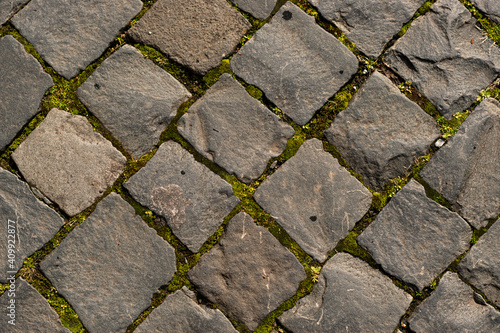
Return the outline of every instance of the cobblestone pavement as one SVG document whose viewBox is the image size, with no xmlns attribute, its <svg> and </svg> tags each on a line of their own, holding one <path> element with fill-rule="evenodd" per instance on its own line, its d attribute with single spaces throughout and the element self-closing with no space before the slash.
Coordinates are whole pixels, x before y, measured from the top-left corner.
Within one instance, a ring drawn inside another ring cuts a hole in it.
<svg viewBox="0 0 500 333">
<path fill-rule="evenodd" d="M 500 115 L 500 2 L 496 0 L 111 0 L 0 0 L 0 332 L 185 332 L 189 333 L 254 332 L 291 333 L 356 332 L 500 332 Z"/>
</svg>

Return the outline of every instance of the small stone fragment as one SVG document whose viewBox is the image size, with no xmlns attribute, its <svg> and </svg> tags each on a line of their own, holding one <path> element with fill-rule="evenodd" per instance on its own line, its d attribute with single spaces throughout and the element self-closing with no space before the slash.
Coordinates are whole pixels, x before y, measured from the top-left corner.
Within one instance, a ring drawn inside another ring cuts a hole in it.
<svg viewBox="0 0 500 333">
<path fill-rule="evenodd" d="M 57 290 L 71 305 L 89 332 L 125 332 L 126 328 L 150 305 L 153 294 L 162 286 L 168 284 L 176 270 L 176 259 L 174 249 L 140 218 L 135 213 L 134 209 L 117 194 L 111 193 L 98 204 L 94 212 L 68 235 L 59 246 L 40 263 L 40 268 Z"/>
<path fill-rule="evenodd" d="M 385 271 L 414 286 L 421 290 L 431 282 L 443 271 L 461 254 L 468 249 L 472 233 L 470 226 L 457 214 L 450 211 L 427 197 L 424 188 L 413 179 L 397 193 L 361 235 L 357 239 L 358 243 L 370 253 L 375 261 L 381 265 Z"/>
<path fill-rule="evenodd" d="M 104 1 L 98 0 L 73 1 L 61 0 L 31 0 L 29 4 L 12 18 L 12 23 L 20 32 L 35 48 L 42 57 L 60 74 L 69 80 L 75 76 L 101 55 L 119 33 L 142 9 L 142 2 L 138 0 L 108 0 Z"/>
<path fill-rule="evenodd" d="M 439 285 L 429 298 L 425 299 L 417 308 L 409 320 L 411 330 L 416 333 L 451 332 L 461 332 L 488 333 L 500 331 L 500 313 L 496 311 L 493 307 L 485 303 L 478 294 L 476 297 L 474 291 L 463 282 L 460 279 L 455 273 L 450 272 L 446 272 L 440 281 Z"/>
<path fill-rule="evenodd" d="M 200 293 L 214 303 L 218 304 L 223 311 L 233 318 L 242 322 L 253 331 L 268 314 L 296 293 L 300 282 L 305 279 L 306 275 L 302 266 L 292 253 L 282 246 L 278 240 L 266 229 L 261 226 L 257 226 L 249 215 L 245 213 L 239 213 L 229 223 L 227 231 L 218 244 L 207 253 L 202 256 L 198 263 L 187 275 Z"/>
<path fill-rule="evenodd" d="M 244 11 L 249 13 L 256 18 L 260 20 L 264 20 L 269 17 L 277 3 L 277 0 L 230 0 L 235 4 Z"/>
<path fill-rule="evenodd" d="M 286 147 L 288 139 L 292 137 L 294 133 L 293 128 L 282 121 L 257 100 L 250 96 L 240 84 L 228 74 L 223 74 L 219 81 L 212 86 L 201 99 L 194 103 L 188 111 L 179 121 L 178 127 L 179 133 L 189 141 L 198 152 L 236 176 L 244 182 L 249 183 L 259 177 L 264 171 L 269 160 L 280 155 Z"/>
<path fill-rule="evenodd" d="M 134 332 L 139 333 L 190 332 L 188 333 L 237 333 L 231 323 L 223 314 L 219 309 L 212 309 L 198 304 L 185 294 L 184 291 L 179 290 L 167 297 L 164 302 L 149 315 L 146 319 Z"/>
<path fill-rule="evenodd" d="M 19 8 L 31 0 L 0 0 L 0 25 L 2 25 L 10 19 L 10 18 Z M 0 45 L 0 51 L 2 47 Z M 2 58 L 0 55 L 0 59 Z"/>
<path fill-rule="evenodd" d="M 129 31 L 129 35 L 136 41 L 153 46 L 177 62 L 190 68 L 200 74 L 204 74 L 221 63 L 222 59 L 232 54 L 242 37 L 251 26 L 247 20 L 225 0 L 191 0 L 187 2 L 183 0 L 158 0 Z"/>
<path fill-rule="evenodd" d="M 392 332 L 397 328 L 399 321 L 409 306 L 412 300 L 411 296 L 395 286 L 390 279 L 361 260 L 346 253 L 339 253 L 334 256 L 326 263 L 321 272 L 318 282 L 311 293 L 298 301 L 295 307 L 280 315 L 279 320 L 290 332 L 297 333 L 307 332 L 312 333 L 361 332 Z"/>
<path fill-rule="evenodd" d="M 280 108 L 299 125 L 305 125 L 322 106 L 356 73 L 358 64 L 357 58 L 338 40 L 315 23 L 314 17 L 308 15 L 293 3 L 287 2 L 275 15 L 271 21 L 263 26 L 239 51 L 232 59 L 230 63 L 231 69 L 239 76 L 248 83 L 259 87 L 265 94 L 268 99 Z"/>
<path fill-rule="evenodd" d="M 439 0 L 430 7 L 430 11 L 413 22 L 407 33 L 388 50 L 385 57 L 385 62 L 407 81 L 409 81 L 434 104 L 439 112 L 447 119 L 451 119 L 454 114 L 465 110 L 475 101 L 480 92 L 493 82 L 500 73 L 500 48 L 491 40 L 485 39 L 485 33 L 477 29 L 477 21 L 465 7 L 458 0 Z"/>
<path fill-rule="evenodd" d="M 441 134 L 437 123 L 415 103 L 411 101 L 399 91 L 388 78 L 376 71 L 361 88 L 350 103 L 347 109 L 341 112 L 335 119 L 331 127 L 325 132 L 325 136 L 340 152 L 349 165 L 357 172 L 363 176 L 363 180 L 375 191 L 381 191 L 390 179 L 405 175 L 408 170 L 418 157 L 425 155 L 431 145 Z"/>
<path fill-rule="evenodd" d="M 2 127 L 0 134 L 0 152 L 8 146 L 21 130 L 24 125 L 39 111 L 41 99 L 48 88 L 53 85 L 52 78 L 45 72 L 35 58 L 26 52 L 22 44 L 18 42 L 14 37 L 8 35 L 0 39 L 0 116 Z"/>
<path fill-rule="evenodd" d="M 170 74 L 143 57 L 141 53 L 132 46 L 124 45 L 121 49 L 105 60 L 77 91 L 79 97 L 86 106 L 123 145 L 126 150 L 133 156 L 137 158 L 148 152 L 158 141 L 161 134 L 176 114 L 178 107 L 192 95 Z"/>
<path fill-rule="evenodd" d="M 27 181 L 35 185 L 50 199 L 59 205 L 68 215 L 72 216 L 77 214 L 94 203 L 95 199 L 102 195 L 107 188 L 112 185 L 122 172 L 126 161 L 125 157 L 108 141 L 101 135 L 95 132 L 85 117 L 76 115 L 57 109 L 52 109 L 42 122 L 21 144 L 13 153 L 12 157 Z"/>
<path fill-rule="evenodd" d="M 494 21 L 498 24 L 500 24 L 500 2 L 497 0 L 471 0 L 472 3 L 481 11 L 487 15 L 490 19 Z"/>
<path fill-rule="evenodd" d="M 369 209 L 372 199 L 371 193 L 355 178 L 348 171 L 341 167 L 337 160 L 331 155 L 323 150 L 322 142 L 316 139 L 307 140 L 299 149 L 298 152 L 262 183 L 255 192 L 254 197 L 258 204 L 273 217 L 298 244 L 307 253 L 320 262 L 326 261 L 329 254 L 340 240 L 346 237 L 355 225 Z"/>
<path fill-rule="evenodd" d="M 478 229 L 487 225 L 490 219 L 496 218 L 500 213 L 500 178 L 498 174 L 500 167 L 500 155 L 498 149 L 500 145 L 500 102 L 488 97 L 479 105 L 463 123 L 457 133 L 449 140 L 447 144 L 438 151 L 420 173 L 421 177 L 435 190 L 444 196 L 453 206 L 474 228 Z"/>
<path fill-rule="evenodd" d="M 196 253 L 206 241 L 216 230 L 222 224 L 223 220 L 238 203 L 238 198 L 234 195 L 231 185 L 215 174 L 202 164 L 196 161 L 192 155 L 175 142 L 170 141 L 162 144 L 154 156 L 140 171 L 130 178 L 124 185 L 133 197 L 137 201 L 164 218 L 174 234 L 192 251 Z"/>
</svg>

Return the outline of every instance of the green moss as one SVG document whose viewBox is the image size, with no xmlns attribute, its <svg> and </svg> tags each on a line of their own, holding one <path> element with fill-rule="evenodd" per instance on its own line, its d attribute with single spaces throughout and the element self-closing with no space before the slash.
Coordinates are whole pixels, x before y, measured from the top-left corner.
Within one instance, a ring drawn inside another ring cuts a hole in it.
<svg viewBox="0 0 500 333">
<path fill-rule="evenodd" d="M 217 67 L 211 70 L 203 77 L 203 81 L 205 82 L 208 87 L 211 87 L 214 83 L 218 81 L 221 75 L 224 73 L 232 74 L 232 73 L 229 66 L 229 59 L 223 59 L 220 66 Z"/>
<path fill-rule="evenodd" d="M 404 35 L 415 19 L 423 15 L 429 11 L 432 5 L 432 4 L 436 2 L 436 0 L 431 0 L 433 1 L 428 1 L 426 2 L 419 8 L 410 21 L 405 24 L 404 24 L 402 28 L 398 34 L 398 38 Z"/>
<path fill-rule="evenodd" d="M 486 16 L 485 16 L 478 10 L 472 5 L 472 3 L 466 0 L 460 0 L 464 5 L 472 14 L 479 22 L 481 26 L 486 32 L 489 38 L 493 40 L 497 45 L 500 45 L 500 26 L 496 24 Z M 481 42 L 480 40 L 475 42 Z"/>
</svg>

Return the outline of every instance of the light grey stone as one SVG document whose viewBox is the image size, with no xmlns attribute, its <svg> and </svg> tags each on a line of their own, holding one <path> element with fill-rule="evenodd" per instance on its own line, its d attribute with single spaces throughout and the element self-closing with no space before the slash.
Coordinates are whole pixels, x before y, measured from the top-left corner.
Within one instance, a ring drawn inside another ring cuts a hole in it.
<svg viewBox="0 0 500 333">
<path fill-rule="evenodd" d="M 287 2 L 275 15 L 272 20 L 261 28 L 239 51 L 231 60 L 230 67 L 236 74 L 248 83 L 260 88 L 268 99 L 280 108 L 299 125 L 305 125 L 313 116 L 357 71 L 358 62 L 355 56 L 338 40 L 315 23 L 314 17 L 308 15 L 293 3 Z"/>
<path fill-rule="evenodd" d="M 405 175 L 418 157 L 426 154 L 430 146 L 441 134 L 438 126 L 432 117 L 423 111 L 418 105 L 406 98 L 390 80 L 376 71 L 360 89 L 351 101 L 347 109 L 340 113 L 335 119 L 332 125 L 325 133 L 327 140 L 336 147 L 350 166 L 358 173 L 362 175 L 365 182 L 375 191 L 381 191 L 390 179 Z"/>
<path fill-rule="evenodd" d="M 121 49 L 105 60 L 77 91 L 78 96 L 85 105 L 124 146 L 124 147 L 133 157 L 138 158 L 151 150 L 158 141 L 161 134 L 176 114 L 180 105 L 192 96 L 175 78 L 149 60 L 145 59 L 140 52 L 131 46 L 125 44 Z"/>
<path fill-rule="evenodd" d="M 249 13 L 256 18 L 260 20 L 264 20 L 269 17 L 277 3 L 277 0 L 230 0 L 235 4 L 244 11 Z"/>
<path fill-rule="evenodd" d="M 168 284 L 176 270 L 176 259 L 174 249 L 140 218 L 135 213 L 134 209 L 116 193 L 111 193 L 98 204 L 94 212 L 68 235 L 59 246 L 40 263 L 41 270 L 59 292 L 71 305 L 89 332 L 125 332 L 126 328 L 150 305 L 152 295 L 162 286 Z"/>
<path fill-rule="evenodd" d="M 14 13 L 21 7 L 25 4 L 31 0 L 0 0 L 0 25 L 2 25 L 9 20 Z"/>
<path fill-rule="evenodd" d="M 249 183 L 259 177 L 264 171 L 270 159 L 280 155 L 286 147 L 288 139 L 292 137 L 294 133 L 293 128 L 282 121 L 257 100 L 250 96 L 240 84 L 228 74 L 223 74 L 219 81 L 214 84 L 201 99 L 194 103 L 185 115 L 179 120 L 178 127 L 179 133 L 189 141 L 198 152 L 236 176 L 245 183 Z"/>
<path fill-rule="evenodd" d="M 481 11 L 486 14 L 487 17 L 494 21 L 498 24 L 500 24 L 500 2 L 496 0 L 471 0 L 472 3 Z"/>
<path fill-rule="evenodd" d="M 162 144 L 151 160 L 137 173 L 124 183 L 125 188 L 129 191 L 133 198 L 159 215 L 166 219 L 168 225 L 176 236 L 193 252 L 197 252 L 205 242 L 218 228 L 222 224 L 223 220 L 238 203 L 239 199 L 234 195 L 231 185 L 215 174 L 202 164 L 196 161 L 192 155 L 175 142 L 170 141 Z"/>
<path fill-rule="evenodd" d="M 298 244 L 307 253 L 320 262 L 326 261 L 329 254 L 340 240 L 346 237 L 357 221 L 361 219 L 370 207 L 372 199 L 371 193 L 355 178 L 346 170 L 328 153 L 323 150 L 322 142 L 316 139 L 306 141 L 299 149 L 298 152 L 262 183 L 255 192 L 254 197 L 258 204 L 273 217 Z"/>
<path fill-rule="evenodd" d="M 470 226 L 457 214 L 450 211 L 427 197 L 423 186 L 412 179 L 408 184 L 393 197 L 376 218 L 357 239 L 358 243 L 370 253 L 375 261 L 381 265 L 386 272 L 421 290 L 431 282 L 442 272 L 460 255 L 468 249 L 472 233 Z"/>
<path fill-rule="evenodd" d="M 361 260 L 346 253 L 339 253 L 332 257 L 325 265 L 320 274 L 318 282 L 311 293 L 298 301 L 295 307 L 280 315 L 279 320 L 290 332 L 297 333 L 307 332 L 314 333 L 359 332 L 392 332 L 397 328 L 400 318 L 404 315 L 412 300 L 411 296 L 395 286 L 390 279 Z"/>
<path fill-rule="evenodd" d="M 245 213 L 239 213 L 229 223 L 227 231 L 218 244 L 207 253 L 202 256 L 196 266 L 188 273 L 188 277 L 196 287 L 198 291 L 212 302 L 218 304 L 222 310 L 234 319 L 242 321 L 252 332 L 268 314 L 296 293 L 300 282 L 305 279 L 306 275 L 302 266 L 292 253 L 282 246 L 274 236 L 262 226 L 257 226 L 249 215 Z"/>
<path fill-rule="evenodd" d="M 59 205 L 70 216 L 75 215 L 91 205 L 116 180 L 123 171 L 126 159 L 116 148 L 99 133 L 95 132 L 85 117 L 71 114 L 62 110 L 52 109 L 39 126 L 34 130 L 30 134 L 13 153 L 12 157 L 27 181 L 35 185 L 50 199 Z"/>
<path fill-rule="evenodd" d="M 62 0 L 31 0 L 29 4 L 13 17 L 11 21 L 20 32 L 35 48 L 42 57 L 60 74 L 68 80 L 74 77 L 103 54 L 106 49 L 123 28 L 141 11 L 143 3 L 139 0 L 109 0 L 105 1 L 97 0 L 74 1 Z"/>
</svg>

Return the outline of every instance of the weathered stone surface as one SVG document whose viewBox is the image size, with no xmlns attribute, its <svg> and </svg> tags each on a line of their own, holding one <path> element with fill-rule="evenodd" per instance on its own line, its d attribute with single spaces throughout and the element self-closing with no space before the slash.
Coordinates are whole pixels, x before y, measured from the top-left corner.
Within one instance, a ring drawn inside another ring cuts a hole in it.
<svg viewBox="0 0 500 333">
<path fill-rule="evenodd" d="M 271 13 L 276 5 L 277 0 L 230 0 L 235 4 L 244 11 L 249 13 L 256 18 L 260 20 L 265 20 Z"/>
<path fill-rule="evenodd" d="M 497 217 L 500 212 L 500 177 L 498 173 L 500 169 L 500 155 L 497 150 L 500 145 L 500 102 L 489 98 L 481 103 L 464 122 L 458 131 L 445 146 L 440 149 L 423 169 L 420 174 L 425 181 L 434 189 L 443 195 L 454 207 L 473 227 L 478 228 L 486 226 L 489 220 Z"/>
<path fill-rule="evenodd" d="M 144 58 L 141 53 L 132 46 L 124 45 L 120 50 L 104 61 L 77 91 L 78 96 L 87 107 L 122 144 L 127 151 L 135 158 L 139 157 L 148 152 L 158 141 L 161 134 L 176 114 L 179 106 L 191 96 L 187 89 L 167 72 L 157 66 L 151 61 Z"/>
<path fill-rule="evenodd" d="M 279 107 L 299 125 L 305 125 L 320 108 L 356 73 L 358 62 L 356 58 L 339 40 L 316 24 L 314 18 L 306 14 L 294 4 L 287 2 L 275 15 L 272 20 L 261 28 L 240 50 L 232 59 L 230 63 L 231 69 L 248 83 L 259 87 L 265 94 L 267 98 Z"/>
<path fill-rule="evenodd" d="M 4 24 L 11 16 L 13 14 L 22 6 L 31 0 L 0 0 L 0 25 Z M 1 46 L 0 49 L 2 48 Z"/>
<path fill-rule="evenodd" d="M 496 305 L 500 307 L 500 241 L 500 221 L 497 221 L 488 231 L 485 235 L 483 235 L 462 260 L 460 264 L 460 274 L 472 284 L 479 289 Z"/>
<path fill-rule="evenodd" d="M 23 45 L 16 41 L 14 37 L 8 35 L 0 39 L 0 118 L 2 129 L 0 132 L 0 151 L 4 150 L 11 142 L 22 128 L 39 110 L 41 100 L 46 90 L 54 84 L 50 76 L 44 72 L 41 66 L 36 59 L 25 51 Z"/>
<path fill-rule="evenodd" d="M 259 177 L 264 171 L 270 159 L 280 155 L 286 147 L 288 139 L 292 137 L 294 133 L 293 128 L 282 121 L 257 100 L 251 97 L 239 83 L 228 74 L 223 74 L 219 81 L 213 85 L 201 99 L 197 101 L 179 121 L 178 128 L 180 134 L 184 137 L 205 157 L 216 163 L 248 184 Z"/>
<path fill-rule="evenodd" d="M 183 291 L 180 290 L 167 297 L 163 303 L 149 315 L 146 319 L 134 332 L 141 333 L 185 332 L 196 333 L 237 333 L 229 320 L 217 309 L 212 309 L 196 303 L 196 299 L 191 299 L 184 286 Z"/>
<path fill-rule="evenodd" d="M 476 26 L 477 21 L 471 14 L 458 0 L 440 0 L 431 6 L 430 12 L 416 19 L 412 24 L 407 33 L 388 50 L 384 61 L 406 80 L 412 82 L 437 108 L 444 117 L 451 119 L 452 115 L 465 109 L 473 103 L 481 90 L 487 87 L 500 73 L 500 49 L 490 40 L 483 41 L 483 34 Z"/>
<path fill-rule="evenodd" d="M 352 332 L 391 332 L 395 330 L 401 317 L 405 312 L 412 300 L 411 296 L 395 286 L 390 279 L 360 260 L 346 253 L 339 253 L 330 259 L 322 269 L 318 282 L 311 293 L 298 301 L 295 307 L 287 311 L 278 320 L 289 330 L 294 333 L 304 332 L 317 333 Z"/>
<path fill-rule="evenodd" d="M 222 223 L 224 218 L 239 202 L 238 198 L 234 196 L 231 185 L 215 174 L 202 164 L 196 161 L 192 155 L 175 142 L 170 141 L 162 144 L 152 159 L 140 171 L 130 178 L 124 185 L 135 199 L 140 203 L 164 218 L 174 234 L 193 252 L 197 252 L 203 244 L 217 229 Z"/>
<path fill-rule="evenodd" d="M 13 153 L 12 157 L 27 181 L 35 185 L 49 198 L 56 203 L 70 216 L 75 215 L 91 205 L 119 176 L 123 170 L 126 160 L 124 156 L 108 141 L 101 135 L 93 130 L 85 117 L 75 115 L 53 108 L 42 122 Z"/>
<path fill-rule="evenodd" d="M 500 24 L 500 3 L 496 0 L 471 0 L 471 1 L 480 11 L 484 12 L 487 16 L 498 24 Z"/>
<path fill-rule="evenodd" d="M 369 252 L 377 263 L 381 264 L 385 271 L 414 286 L 421 290 L 431 282 L 443 271 L 461 254 L 468 249 L 472 233 L 470 226 L 457 214 L 450 211 L 427 197 L 423 186 L 412 179 L 402 190 L 397 193 L 375 219 L 357 239 L 359 244 Z"/>
<path fill-rule="evenodd" d="M 363 176 L 363 180 L 375 191 L 381 191 L 388 180 L 405 175 L 410 167 L 418 157 L 425 155 L 429 147 L 441 134 L 438 126 L 432 117 L 423 111 L 418 105 L 406 98 L 390 80 L 376 71 L 362 87 L 350 103 L 348 108 L 339 114 L 332 125 L 325 133 L 327 138 L 340 152 L 349 165 L 357 172 Z"/>
<path fill-rule="evenodd" d="M 295 294 L 301 281 L 305 279 L 306 275 L 302 266 L 290 251 L 284 248 L 274 236 L 262 226 L 257 226 L 249 215 L 241 212 L 230 221 L 227 231 L 218 244 L 206 254 L 202 256 L 198 264 L 189 273 L 189 278 L 195 285 L 200 293 L 216 304 L 231 317 L 244 322 L 247 327 L 253 331 L 264 318 L 281 304 Z"/>
<path fill-rule="evenodd" d="M 321 262 L 325 261 L 332 250 L 340 240 L 346 237 L 357 221 L 361 219 L 370 207 L 372 197 L 369 191 L 328 153 L 324 151 L 321 141 L 313 139 L 307 141 L 301 146 L 296 154 L 285 163 L 273 174 L 267 178 L 254 194 L 254 198 L 261 207 L 269 213 L 304 250 L 315 259 Z"/>
<path fill-rule="evenodd" d="M 152 295 L 162 286 L 168 284 L 176 269 L 176 260 L 173 248 L 142 220 L 135 213 L 134 209 L 117 194 L 111 193 L 98 204 L 94 212 L 80 225 L 75 228 L 54 251 L 49 254 L 40 264 L 40 268 L 62 296 L 70 303 L 89 332 L 124 332 L 137 316 L 150 305 Z"/>
<path fill-rule="evenodd" d="M 129 31 L 129 35 L 136 41 L 153 46 L 181 64 L 189 67 L 196 72 L 203 74 L 209 70 L 219 65 L 222 59 L 229 56 L 234 50 L 245 33 L 251 26 L 247 20 L 224 0 L 192 0 L 188 2 L 181 0 L 159 0 L 151 8 Z"/>
<path fill-rule="evenodd" d="M 370 57 L 377 58 L 383 50 L 385 46 L 401 29 L 403 25 L 411 19 L 419 7 L 425 3 L 425 0 L 372 0 L 368 1 L 348 0 L 308 0 L 312 5 L 316 7 L 321 15 L 341 29 L 344 34 L 357 46 L 357 48 Z"/>
<path fill-rule="evenodd" d="M 417 333 L 426 332 L 442 332 L 487 333 L 500 331 L 500 314 L 491 306 L 486 303 L 483 298 L 464 283 L 459 278 L 455 273 L 447 272 L 442 278 L 438 286 L 431 296 L 421 303 L 409 320 L 411 330 Z"/>
<path fill-rule="evenodd" d="M 2 310 L 2 324 L 0 327 L 0 332 L 5 333 L 47 332 L 56 333 L 70 333 L 70 330 L 63 327 L 57 314 L 44 297 L 23 279 L 19 279 L 15 281 L 15 296 L 9 297 L 10 291 L 6 291 L 0 298 L 0 307 Z M 7 306 L 11 305 L 10 300 L 15 300 L 15 308 L 14 312 L 15 316 L 14 325 L 8 323 L 11 319 L 8 315 Z"/>
<path fill-rule="evenodd" d="M 138 0 L 109 0 L 105 1 L 95 0 L 78 1 L 56 0 L 31 0 L 29 4 L 13 17 L 11 21 L 24 37 L 30 41 L 43 58 L 60 74 L 67 79 L 71 79 L 101 55 L 118 34 L 142 8 L 142 2 Z"/>
<path fill-rule="evenodd" d="M 6 272 L 17 272 L 22 266 L 25 259 L 39 249 L 53 237 L 63 225 L 64 221 L 56 212 L 36 198 L 27 184 L 21 181 L 14 175 L 0 167 L 0 236 L 3 240 L 0 244 L 0 283 L 6 283 L 7 276 L 11 275 Z M 14 253 L 14 261 L 8 262 L 8 245 L 13 245 Z M 16 231 L 13 233 L 8 233 L 9 229 Z"/>
</svg>

